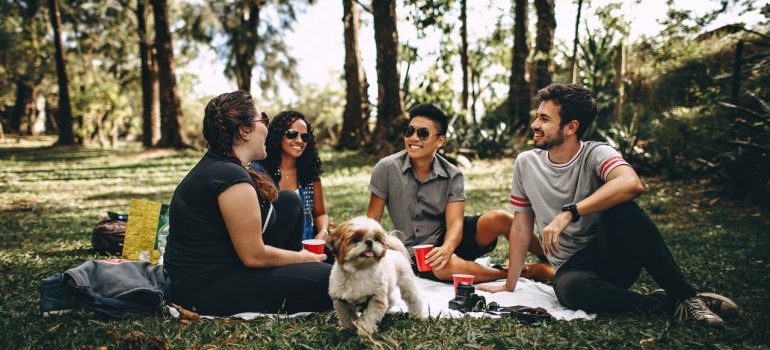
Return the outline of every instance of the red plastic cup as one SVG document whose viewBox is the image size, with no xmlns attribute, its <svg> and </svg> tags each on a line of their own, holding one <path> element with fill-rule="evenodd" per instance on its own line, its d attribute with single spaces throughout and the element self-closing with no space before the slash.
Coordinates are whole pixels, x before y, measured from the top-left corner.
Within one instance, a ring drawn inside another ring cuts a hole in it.
<svg viewBox="0 0 770 350">
<path fill-rule="evenodd" d="M 474 281 L 475 277 L 474 275 L 464 274 L 452 274 L 454 286 L 455 293 L 456 295 L 458 285 L 462 282 L 467 283 L 472 285 Z"/>
<path fill-rule="evenodd" d="M 326 242 L 325 240 L 315 239 L 307 239 L 302 241 L 304 249 L 311 252 L 318 254 L 324 254 L 324 249 Z"/>
<path fill-rule="evenodd" d="M 426 262 L 425 255 L 432 250 L 434 246 L 430 244 L 425 245 L 418 245 L 413 247 L 417 264 L 418 271 L 423 272 L 432 271 L 432 267 Z"/>
</svg>

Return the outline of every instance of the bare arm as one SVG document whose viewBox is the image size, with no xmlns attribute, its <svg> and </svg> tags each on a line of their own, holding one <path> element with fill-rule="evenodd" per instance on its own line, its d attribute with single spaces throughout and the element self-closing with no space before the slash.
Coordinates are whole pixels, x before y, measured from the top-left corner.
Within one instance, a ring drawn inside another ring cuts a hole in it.
<svg viewBox="0 0 770 350">
<path fill-rule="evenodd" d="M 644 191 L 644 187 L 635 171 L 629 166 L 618 166 L 611 171 L 607 177 L 608 181 L 604 184 L 592 194 L 576 204 L 579 214 L 583 216 L 603 211 L 625 202 L 632 200 Z M 558 240 L 559 236 L 571 222 L 572 218 L 572 213 L 567 211 L 559 213 L 543 230 L 543 247 L 546 253 L 553 254 L 559 250 Z"/>
<path fill-rule="evenodd" d="M 515 288 L 522 269 L 528 248 L 533 237 L 534 221 L 534 213 L 530 212 L 515 212 L 509 235 L 509 259 L 508 274 L 505 284 L 494 286 L 479 286 L 478 289 L 492 293 L 503 291 L 513 292 Z"/>
<path fill-rule="evenodd" d="M 315 238 L 320 239 L 327 239 L 328 237 L 329 217 L 326 212 L 324 195 L 321 181 L 320 179 L 314 182 L 314 205 L 313 209 L 314 223 L 316 230 L 316 234 Z"/>
<path fill-rule="evenodd" d="M 381 221 L 385 206 L 386 200 L 372 193 L 370 199 L 369 205 L 367 211 L 367 217 L 375 220 L 379 222 Z"/>
<path fill-rule="evenodd" d="M 218 195 L 217 200 L 231 240 L 238 256 L 245 266 L 256 268 L 262 268 L 287 265 L 295 263 L 324 261 L 327 257 L 323 254 L 316 254 L 305 251 L 296 252 L 273 247 L 264 244 L 261 233 L 262 222 L 257 194 L 250 183 L 240 183 L 231 186 Z"/>
<path fill-rule="evenodd" d="M 442 246 L 436 247 L 426 254 L 426 261 L 435 269 L 441 269 L 447 264 L 453 253 L 462 240 L 464 212 L 464 201 L 456 201 L 447 203 L 445 211 L 446 229 L 444 242 Z"/>
</svg>

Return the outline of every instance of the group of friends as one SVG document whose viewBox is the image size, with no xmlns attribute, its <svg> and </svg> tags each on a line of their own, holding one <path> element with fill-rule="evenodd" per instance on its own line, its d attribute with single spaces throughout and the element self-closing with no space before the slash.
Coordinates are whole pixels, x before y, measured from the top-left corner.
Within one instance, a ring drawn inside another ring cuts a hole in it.
<svg viewBox="0 0 770 350">
<path fill-rule="evenodd" d="M 553 84 L 537 92 L 538 110 L 532 125 L 534 149 L 520 153 L 514 164 L 509 202 L 513 211 L 496 210 L 465 217 L 464 174 L 436 152 L 447 142 L 448 117 L 432 104 L 418 104 L 409 110 L 409 124 L 403 131 L 404 150 L 380 159 L 373 168 L 368 188 L 371 193 L 366 216 L 380 222 L 386 207 L 398 237 L 411 252 L 414 245 L 431 244 L 435 247 L 425 256 L 433 271 L 415 273 L 425 278 L 449 282 L 456 273 L 475 275 L 476 283 L 505 279 L 503 284 L 479 284 L 478 289 L 490 292 L 514 292 L 519 277 L 551 281 L 558 299 L 565 307 L 600 313 L 642 312 L 648 314 L 667 314 L 713 326 L 722 326 L 725 318 L 738 316 L 738 306 L 731 300 L 715 293 L 699 293 L 687 282 L 652 220 L 632 201 L 645 189 L 637 174 L 615 149 L 604 143 L 580 140 L 596 114 L 596 104 L 588 88 L 572 84 Z M 248 92 L 237 91 L 216 96 L 205 108 L 202 133 L 208 144 L 207 152 L 176 188 L 170 204 L 170 232 L 163 262 L 172 284 L 171 301 L 188 309 L 209 315 L 229 315 L 242 312 L 281 312 L 324 311 L 333 309 L 329 293 L 330 257 L 302 249 L 302 239 L 328 239 L 330 227 L 321 178 L 322 166 L 310 120 L 299 111 L 280 112 L 271 122 L 265 112 L 260 113 Z M 493 250 L 501 236 L 508 240 L 508 265 L 489 267 L 473 261 Z M 643 268 L 662 289 L 645 294 L 630 290 Z M 540 263 L 524 264 L 528 251 L 539 257 Z"/>
</svg>

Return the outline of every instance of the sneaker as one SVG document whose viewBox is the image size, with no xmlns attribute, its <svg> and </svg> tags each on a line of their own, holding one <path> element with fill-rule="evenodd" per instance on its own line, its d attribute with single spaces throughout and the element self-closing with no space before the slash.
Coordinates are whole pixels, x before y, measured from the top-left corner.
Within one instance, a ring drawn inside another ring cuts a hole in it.
<svg viewBox="0 0 770 350">
<path fill-rule="evenodd" d="M 714 313 L 725 319 L 732 319 L 737 317 L 740 315 L 741 311 L 737 304 L 727 297 L 714 293 L 697 293 L 697 297 L 703 300 L 707 307 Z M 657 289 L 652 292 L 649 295 L 665 300 L 667 300 L 667 293 L 662 289 Z"/>
<path fill-rule="evenodd" d="M 674 315 L 677 320 L 682 321 L 690 319 L 707 326 L 714 327 L 723 327 L 725 322 L 722 318 L 710 310 L 702 298 L 696 296 L 696 297 L 687 298 L 679 302 Z"/>
<path fill-rule="evenodd" d="M 740 309 L 736 303 L 727 297 L 714 293 L 698 293 L 697 297 L 701 298 L 710 310 L 725 319 L 738 317 L 740 314 Z"/>
</svg>

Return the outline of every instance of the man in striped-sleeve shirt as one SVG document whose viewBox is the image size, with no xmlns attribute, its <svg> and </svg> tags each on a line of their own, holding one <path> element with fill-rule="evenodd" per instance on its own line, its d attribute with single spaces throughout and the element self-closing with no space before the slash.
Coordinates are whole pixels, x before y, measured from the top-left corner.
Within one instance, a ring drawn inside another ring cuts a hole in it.
<svg viewBox="0 0 770 350">
<path fill-rule="evenodd" d="M 724 322 L 720 316 L 737 315 L 737 305 L 727 298 L 713 293 L 698 294 L 686 281 L 654 223 L 632 200 L 644 190 L 642 183 L 632 167 L 610 145 L 594 142 L 584 142 L 580 139 L 596 114 L 595 102 L 588 89 L 578 85 L 553 84 L 539 91 L 537 97 L 540 102 L 536 118 L 531 125 L 536 149 L 520 153 L 514 165 L 510 203 L 515 213 L 509 237 L 513 241 L 523 241 L 530 237 L 536 224 L 547 258 L 557 270 L 552 284 L 560 302 L 570 308 L 603 313 L 638 311 L 646 313 L 673 312 L 681 319 L 692 319 L 713 326 L 721 326 Z M 514 290 L 520 269 L 524 261 L 526 244 L 510 245 L 510 269 L 505 285 L 478 288 L 492 292 Z M 638 278 L 643 267 L 663 290 L 647 295 L 628 290 Z"/>
</svg>

